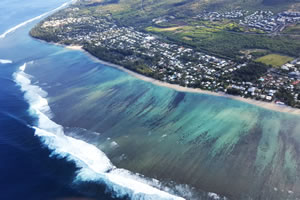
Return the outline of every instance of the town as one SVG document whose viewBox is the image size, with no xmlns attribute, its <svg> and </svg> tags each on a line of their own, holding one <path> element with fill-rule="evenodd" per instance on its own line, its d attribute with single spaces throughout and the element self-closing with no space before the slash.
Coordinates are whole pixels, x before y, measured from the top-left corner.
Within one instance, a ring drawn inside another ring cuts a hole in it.
<svg viewBox="0 0 300 200">
<path fill-rule="evenodd" d="M 118 64 L 137 72 L 167 82 L 187 87 L 191 87 L 218 92 L 231 94 L 253 99 L 272 102 L 282 105 L 287 105 L 296 107 L 300 107 L 300 59 L 295 58 L 294 60 L 278 68 L 274 68 L 256 63 L 249 57 L 238 61 L 216 57 L 173 42 L 167 42 L 152 34 L 135 30 L 133 27 L 126 27 L 118 26 L 109 15 L 100 16 L 83 15 L 85 14 L 75 15 L 79 8 L 73 6 L 46 19 L 38 26 L 31 31 L 31 35 L 35 37 L 50 41 L 68 45 L 81 45 L 87 51 L 101 59 L 116 64 Z M 273 13 L 266 11 L 258 11 L 247 16 L 248 11 L 235 11 L 221 14 L 215 13 L 209 13 L 196 17 L 215 19 L 220 18 L 241 19 L 240 23 L 244 25 L 257 27 L 265 31 L 273 31 L 284 23 L 292 22 L 299 20 L 300 13 L 280 13 L 274 20 Z M 56 33 L 49 38 L 40 33 Z M 255 70 L 254 74 L 247 74 L 248 69 Z M 158 20 L 153 20 L 154 24 Z"/>
<path fill-rule="evenodd" d="M 218 12 L 205 12 L 196 16 L 198 19 L 214 21 L 225 19 L 229 19 L 234 20 L 244 27 L 249 29 L 253 28 L 261 31 L 256 33 L 272 33 L 278 31 L 282 31 L 287 25 L 295 23 L 300 22 L 300 12 L 291 12 L 285 11 L 276 15 L 271 11 L 256 11 L 250 14 L 249 11 L 243 10 L 235 10 L 233 11 L 220 13 Z"/>
</svg>

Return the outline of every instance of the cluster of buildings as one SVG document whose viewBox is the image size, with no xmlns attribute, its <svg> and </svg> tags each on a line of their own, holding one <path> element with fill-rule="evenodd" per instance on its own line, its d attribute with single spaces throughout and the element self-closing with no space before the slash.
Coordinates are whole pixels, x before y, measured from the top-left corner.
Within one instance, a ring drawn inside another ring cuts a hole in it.
<svg viewBox="0 0 300 200">
<path fill-rule="evenodd" d="M 224 19 L 235 19 L 238 23 L 244 27 L 249 28 L 254 28 L 261 31 L 269 33 L 278 31 L 282 31 L 286 25 L 295 23 L 300 22 L 300 12 L 288 12 L 288 11 L 280 13 L 276 15 L 271 11 L 256 11 L 249 15 L 249 11 L 241 10 L 235 10 L 233 11 L 220 13 L 218 12 L 206 12 L 197 16 L 197 18 L 214 21 Z"/>
<path fill-rule="evenodd" d="M 248 26 L 249 27 L 258 29 L 264 31 L 271 32 L 276 30 L 277 27 L 278 29 L 279 24 L 278 24 L 273 12 L 269 11 L 256 11 L 252 14 L 247 16 L 242 20 L 240 20 L 240 24 L 244 26 Z"/>
<path fill-rule="evenodd" d="M 257 81 L 253 82 L 240 82 L 232 83 L 231 87 L 235 88 L 235 89 L 240 91 L 241 96 L 253 98 L 257 100 L 271 101 L 275 101 L 275 103 L 282 105 L 286 104 L 286 102 L 281 102 L 280 98 L 276 97 L 276 93 L 280 90 L 285 90 L 291 97 L 295 102 L 300 103 L 300 59 L 296 59 L 289 63 L 285 64 L 279 68 L 271 68 L 267 73 L 260 77 Z"/>
<path fill-rule="evenodd" d="M 167 43 L 149 34 L 137 31 L 132 27 L 120 27 L 106 17 L 81 16 L 75 17 L 73 14 L 74 12 L 66 10 L 66 16 L 53 16 L 42 24 L 40 28 L 52 30 L 54 29 L 61 43 L 66 43 L 70 42 L 78 44 L 88 44 L 94 47 L 101 47 L 110 50 L 115 50 L 124 54 L 122 63 L 128 62 L 133 63 L 137 61 L 141 61 L 150 68 L 153 72 L 157 73 L 162 80 L 172 83 L 176 83 L 186 86 L 192 86 L 196 84 L 203 84 L 203 88 L 212 90 L 223 87 L 219 80 L 224 74 L 229 74 L 238 69 L 237 64 L 229 60 L 222 59 L 186 48 L 173 43 Z M 150 62 L 144 62 L 147 57 Z"/>
<path fill-rule="evenodd" d="M 275 72 L 272 72 L 272 70 L 266 74 L 258 79 L 258 81 L 252 82 L 241 82 L 237 83 L 237 85 L 234 84 L 231 86 L 240 91 L 241 96 L 252 98 L 257 100 L 270 101 L 268 102 L 274 101 L 278 104 L 284 105 L 286 103 L 279 100 L 275 95 L 279 90 L 283 88 L 285 90 L 290 93 L 293 97 L 295 101 L 298 101 L 298 95 L 300 91 L 299 83 L 298 79 L 295 79 L 283 74 L 277 74 L 275 70 Z"/>
<path fill-rule="evenodd" d="M 239 19 L 245 16 L 248 12 L 249 11 L 241 10 L 232 10 L 234 11 L 220 12 L 203 12 L 195 17 L 200 19 L 207 20 L 216 21 L 222 19 Z"/>
<path fill-rule="evenodd" d="M 107 16 L 98 17 L 87 15 L 74 16 L 74 12 L 66 10 L 64 15 L 55 15 L 45 21 L 41 24 L 41 28 L 56 33 L 60 43 L 69 43 L 83 45 L 89 45 L 94 48 L 104 48 L 112 52 L 116 52 L 123 57 L 116 63 L 142 63 L 146 66 L 163 81 L 190 87 L 196 87 L 217 92 L 227 92 L 227 90 L 233 88 L 239 91 L 240 96 L 270 101 L 276 100 L 275 94 L 280 88 L 284 87 L 294 95 L 295 99 L 298 99 L 300 75 L 297 63 L 288 65 L 288 70 L 278 69 L 272 70 L 258 80 L 251 82 L 239 82 L 234 79 L 234 72 L 248 65 L 247 62 L 240 64 L 230 60 L 220 58 L 200 52 L 190 48 L 184 47 L 174 43 L 168 43 L 152 35 L 143 32 L 137 31 L 132 27 L 122 27 L 118 26 Z"/>
<path fill-rule="evenodd" d="M 192 86 L 199 83 L 199 81 L 204 80 L 206 81 L 202 81 L 203 88 L 213 90 L 213 89 L 222 88 L 219 78 L 226 74 L 229 74 L 238 69 L 236 64 L 229 60 L 222 59 L 196 51 L 190 48 L 186 48 L 173 43 L 167 43 L 149 34 L 136 31 L 131 27 L 113 27 L 102 32 L 98 32 L 98 38 L 91 41 L 91 45 L 98 47 L 103 47 L 106 49 L 112 50 L 125 49 L 130 52 L 129 55 L 125 55 L 123 62 L 132 62 L 140 61 L 147 65 L 151 70 L 159 75 L 163 81 L 179 84 L 186 86 Z M 144 61 L 146 60 L 151 60 L 151 62 Z"/>
<path fill-rule="evenodd" d="M 300 21 L 300 12 L 292 12 L 287 11 L 280 13 L 276 16 L 278 16 L 278 19 L 276 20 L 281 21 L 287 23 L 295 23 Z"/>
</svg>

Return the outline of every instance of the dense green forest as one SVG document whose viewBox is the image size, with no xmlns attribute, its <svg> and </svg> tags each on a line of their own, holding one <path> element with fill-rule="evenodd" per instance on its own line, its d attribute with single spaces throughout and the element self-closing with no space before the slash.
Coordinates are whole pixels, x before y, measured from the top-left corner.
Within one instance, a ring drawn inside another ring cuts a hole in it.
<svg viewBox="0 0 300 200">
<path fill-rule="evenodd" d="M 243 67 L 236 71 L 235 72 L 233 75 L 233 78 L 238 81 L 242 81 L 251 82 L 256 80 L 264 74 L 266 73 L 269 67 L 266 66 L 266 65 L 258 63 L 256 63 L 252 62 L 254 63 L 249 63 L 248 65 Z"/>
</svg>

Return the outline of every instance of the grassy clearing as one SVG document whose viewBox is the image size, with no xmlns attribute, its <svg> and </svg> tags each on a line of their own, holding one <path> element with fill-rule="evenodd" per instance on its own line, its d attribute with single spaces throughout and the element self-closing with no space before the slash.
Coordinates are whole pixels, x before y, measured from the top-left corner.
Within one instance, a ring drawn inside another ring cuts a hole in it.
<svg viewBox="0 0 300 200">
<path fill-rule="evenodd" d="M 188 30 L 192 28 L 193 27 L 185 26 L 180 26 L 174 27 L 162 28 L 154 27 L 150 26 L 152 27 L 147 27 L 146 30 L 150 32 L 171 32 L 181 30 Z"/>
<path fill-rule="evenodd" d="M 192 25 L 193 26 L 186 25 L 188 26 L 180 26 L 164 28 L 154 27 L 151 26 L 146 28 L 146 31 L 160 33 L 167 32 L 170 34 L 175 36 L 175 35 L 179 36 L 185 40 L 190 40 L 193 38 L 202 37 L 206 35 L 206 34 L 210 34 L 215 32 L 219 32 L 221 30 L 215 27 L 198 26 Z"/>
<path fill-rule="evenodd" d="M 241 55 L 241 49 L 263 49 L 270 52 L 277 52 L 281 54 L 286 55 L 293 57 L 299 56 L 300 48 L 300 40 L 294 40 L 287 36 L 282 36 L 270 37 L 265 35 L 245 34 L 233 32 L 212 28 L 208 28 L 200 26 L 193 27 L 193 28 L 189 30 L 178 31 L 170 32 L 155 32 L 164 36 L 165 36 L 169 39 L 189 45 L 201 51 L 212 53 L 216 55 L 229 57 L 232 58 L 236 58 Z M 193 40 L 186 40 L 185 37 L 191 38 Z M 265 55 L 261 54 L 262 55 L 257 55 L 258 58 Z"/>
<path fill-rule="evenodd" d="M 293 58 L 288 56 L 284 56 L 279 54 L 268 54 L 268 55 L 260 57 L 261 58 L 256 59 L 257 62 L 259 62 L 263 63 L 267 65 L 270 65 L 274 67 L 279 67 L 287 63 L 288 62 L 293 60 Z"/>
<path fill-rule="evenodd" d="M 248 55 L 254 53 L 267 53 L 268 51 L 264 49 L 247 49 L 245 50 L 241 50 L 240 52 L 246 55 Z"/>
<path fill-rule="evenodd" d="M 183 37 L 184 41 L 185 40 L 191 41 L 193 39 L 188 37 Z"/>
<path fill-rule="evenodd" d="M 300 35 L 300 23 L 297 24 L 293 26 L 289 26 L 282 32 L 288 34 L 293 34 Z"/>
</svg>

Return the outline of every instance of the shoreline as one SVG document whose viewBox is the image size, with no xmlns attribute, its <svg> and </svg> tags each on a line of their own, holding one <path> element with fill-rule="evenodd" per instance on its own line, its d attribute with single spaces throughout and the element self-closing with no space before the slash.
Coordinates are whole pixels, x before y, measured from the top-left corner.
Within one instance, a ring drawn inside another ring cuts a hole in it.
<svg viewBox="0 0 300 200">
<path fill-rule="evenodd" d="M 73 50 L 80 51 L 84 53 L 96 62 L 112 67 L 127 73 L 128 74 L 136 78 L 153 84 L 161 87 L 165 87 L 176 91 L 183 92 L 193 93 L 209 95 L 221 97 L 238 101 L 246 103 L 260 107 L 269 110 L 285 113 L 300 115 L 300 109 L 299 109 L 284 105 L 279 105 L 272 102 L 267 102 L 246 98 L 240 96 L 236 96 L 223 93 L 219 92 L 213 92 L 197 88 L 193 88 L 185 87 L 175 84 L 173 84 L 161 81 L 138 73 L 125 68 L 125 67 L 115 64 L 101 60 L 83 49 L 82 46 L 78 45 L 66 45 L 55 43 L 51 43 L 53 44 L 64 47 L 67 49 Z"/>
</svg>

